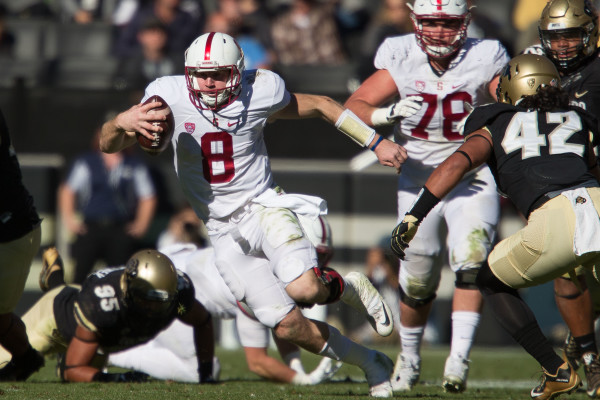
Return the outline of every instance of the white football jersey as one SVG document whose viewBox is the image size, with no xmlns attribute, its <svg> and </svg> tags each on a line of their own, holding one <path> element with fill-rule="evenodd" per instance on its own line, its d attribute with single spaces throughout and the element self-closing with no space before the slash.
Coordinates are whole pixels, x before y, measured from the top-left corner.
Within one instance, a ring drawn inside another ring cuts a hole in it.
<svg viewBox="0 0 600 400">
<path fill-rule="evenodd" d="M 509 56 L 503 46 L 496 40 L 486 40 L 469 38 L 443 74 L 439 77 L 429 64 L 427 56 L 418 45 L 414 34 L 410 34 L 386 39 L 379 48 L 375 57 L 375 67 L 389 72 L 397 86 L 401 99 L 416 95 L 423 96 L 423 107 L 414 115 L 404 119 L 395 128 L 395 141 L 406 148 L 409 158 L 403 166 L 403 175 L 419 184 L 423 183 L 433 170 L 462 144 L 463 138 L 456 129 L 458 122 L 467 115 L 464 102 L 477 106 L 495 101 L 489 93 L 488 83 L 498 75 L 509 60 Z"/>
<path fill-rule="evenodd" d="M 285 83 L 277 74 L 266 70 L 254 70 L 243 72 L 241 93 L 233 103 L 216 111 L 198 109 L 190 102 L 185 76 L 169 76 L 158 79 L 148 85 L 142 102 L 154 95 L 159 95 L 167 102 L 174 114 L 175 130 L 172 140 L 175 168 L 184 193 L 188 201 L 202 220 L 225 218 L 273 185 L 272 174 L 263 135 L 263 129 L 269 116 L 285 107 L 290 102 L 290 94 L 285 88 Z"/>
</svg>

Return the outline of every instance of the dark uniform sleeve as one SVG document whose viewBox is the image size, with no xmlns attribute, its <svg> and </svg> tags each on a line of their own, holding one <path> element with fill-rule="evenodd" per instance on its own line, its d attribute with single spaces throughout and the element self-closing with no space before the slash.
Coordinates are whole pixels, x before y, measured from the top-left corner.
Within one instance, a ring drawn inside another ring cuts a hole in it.
<svg viewBox="0 0 600 400">
<path fill-rule="evenodd" d="M 515 107 L 511 105 L 502 103 L 495 103 L 476 107 L 469 116 L 465 124 L 464 135 L 465 137 L 478 130 L 491 124 L 492 121 L 500 114 L 504 112 L 514 111 Z"/>
<path fill-rule="evenodd" d="M 195 300 L 195 290 L 192 282 L 188 275 L 178 269 L 178 292 L 176 302 L 176 317 L 181 316 L 185 314 L 189 310 L 190 310 Z"/>
<path fill-rule="evenodd" d="M 591 133 L 590 136 L 590 141 L 593 147 L 600 145 L 600 141 L 599 124 L 598 120 L 596 116 L 585 110 L 577 106 L 570 106 L 570 109 L 575 110 L 580 116 L 583 122 Z"/>
</svg>

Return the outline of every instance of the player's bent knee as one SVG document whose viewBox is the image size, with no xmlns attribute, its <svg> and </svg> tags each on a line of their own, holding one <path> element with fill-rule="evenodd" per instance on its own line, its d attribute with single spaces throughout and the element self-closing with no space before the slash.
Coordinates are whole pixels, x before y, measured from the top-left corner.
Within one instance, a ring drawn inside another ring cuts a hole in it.
<svg viewBox="0 0 600 400">
<path fill-rule="evenodd" d="M 320 284 L 318 279 L 316 279 L 312 270 L 309 270 L 286 286 L 286 291 L 291 298 L 297 303 L 303 305 L 313 305 L 327 296 L 326 289 Z"/>
<path fill-rule="evenodd" d="M 401 302 L 407 305 L 412 308 L 417 308 L 422 307 L 432 302 L 436 298 L 436 294 L 434 293 L 424 298 L 418 298 L 412 297 L 405 292 L 401 286 L 399 286 L 399 293 Z"/>
<path fill-rule="evenodd" d="M 456 271 L 456 275 L 455 286 L 456 288 L 465 289 L 477 290 L 478 288 L 476 283 L 476 279 L 479 271 L 479 269 L 468 269 L 466 270 L 460 270 Z"/>
</svg>

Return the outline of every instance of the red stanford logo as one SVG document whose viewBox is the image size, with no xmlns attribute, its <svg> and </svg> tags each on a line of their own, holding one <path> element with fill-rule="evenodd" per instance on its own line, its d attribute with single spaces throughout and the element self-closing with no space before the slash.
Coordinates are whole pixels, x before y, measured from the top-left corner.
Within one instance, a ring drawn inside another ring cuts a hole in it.
<svg viewBox="0 0 600 400">
<path fill-rule="evenodd" d="M 184 125 L 187 133 L 192 134 L 195 130 L 195 123 L 185 123 Z"/>
</svg>

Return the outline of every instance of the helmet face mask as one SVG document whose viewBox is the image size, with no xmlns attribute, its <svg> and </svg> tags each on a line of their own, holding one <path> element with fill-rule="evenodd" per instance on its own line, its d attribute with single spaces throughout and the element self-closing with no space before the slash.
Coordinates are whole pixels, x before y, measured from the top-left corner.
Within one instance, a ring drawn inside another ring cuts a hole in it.
<svg viewBox="0 0 600 400">
<path fill-rule="evenodd" d="M 558 87 L 560 80 L 560 75 L 555 65 L 547 58 L 543 56 L 531 54 L 522 54 L 511 59 L 504 69 L 500 76 L 497 91 L 496 90 L 498 102 L 517 105 L 524 96 L 535 95 L 540 87 L 551 86 Z"/>
<path fill-rule="evenodd" d="M 412 9 L 411 18 L 413 24 L 418 45 L 429 56 L 435 58 L 444 58 L 453 56 L 462 46 L 465 42 L 467 37 L 467 30 L 471 15 L 466 0 L 415 0 L 414 4 L 407 4 Z"/>
<path fill-rule="evenodd" d="M 185 52 L 185 76 L 191 102 L 198 108 L 215 110 L 232 103 L 240 93 L 241 87 L 241 79 L 244 68 L 244 55 L 242 49 L 232 37 L 224 33 L 212 32 L 199 36 Z M 215 88 L 201 88 L 199 80 L 210 76 L 216 83 Z"/>
<path fill-rule="evenodd" d="M 575 68 L 584 60 L 596 52 L 599 36 L 597 14 L 588 0 L 552 0 L 547 4 L 542 13 L 539 24 L 539 30 L 540 40 L 546 54 L 557 66 L 561 71 L 566 72 Z"/>
<path fill-rule="evenodd" d="M 121 286 L 127 307 L 142 316 L 157 318 L 167 316 L 172 308 L 177 291 L 178 274 L 171 260 L 163 254 L 155 250 L 141 250 L 132 255 L 127 263 L 121 279 Z"/>
</svg>

